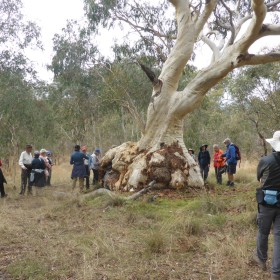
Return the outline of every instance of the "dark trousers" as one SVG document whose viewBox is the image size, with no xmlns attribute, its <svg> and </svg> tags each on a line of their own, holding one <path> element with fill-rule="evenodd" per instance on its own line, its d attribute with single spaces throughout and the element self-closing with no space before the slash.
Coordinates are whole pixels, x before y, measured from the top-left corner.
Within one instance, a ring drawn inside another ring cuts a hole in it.
<svg viewBox="0 0 280 280">
<path fill-rule="evenodd" d="M 99 171 L 96 169 L 92 169 L 93 171 L 93 185 L 97 184 L 99 179 Z"/>
<path fill-rule="evenodd" d="M 218 184 L 222 184 L 222 173 L 220 172 L 221 168 L 222 167 L 215 167 L 215 170 L 216 180 Z"/>
<path fill-rule="evenodd" d="M 273 224 L 274 245 L 272 261 L 272 273 L 280 276 L 280 208 L 276 207 L 272 208 L 259 205 L 259 211 L 257 219 L 258 224 L 257 247 L 257 254 L 260 260 L 266 263 L 268 256 L 267 257 L 268 246 L 268 238 Z"/>
<path fill-rule="evenodd" d="M 86 171 L 86 176 L 84 178 L 86 182 L 86 189 L 89 189 L 90 187 L 90 182 L 89 184 L 90 180 L 89 182 L 90 173 L 90 169 L 88 165 L 85 165 Z"/>
<path fill-rule="evenodd" d="M 2 183 L 0 183 L 0 189 L 1 197 L 5 197 L 5 193 L 4 184 Z"/>
<path fill-rule="evenodd" d="M 205 166 L 200 166 L 200 169 L 201 175 L 204 181 L 206 181 L 206 180 L 208 177 L 209 170 L 209 166 L 207 165 Z"/>
<path fill-rule="evenodd" d="M 28 187 L 28 193 L 31 193 L 32 192 L 32 188 L 30 182 L 30 176 L 31 170 L 27 169 L 26 170 L 22 169 L 21 176 L 21 189 L 20 194 L 24 195 L 25 194 L 26 186 Z"/>
</svg>

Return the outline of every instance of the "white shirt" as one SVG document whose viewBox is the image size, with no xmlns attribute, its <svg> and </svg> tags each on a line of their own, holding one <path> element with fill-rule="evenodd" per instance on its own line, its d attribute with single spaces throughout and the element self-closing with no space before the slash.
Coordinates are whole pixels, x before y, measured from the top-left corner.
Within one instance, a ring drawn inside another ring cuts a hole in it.
<svg viewBox="0 0 280 280">
<path fill-rule="evenodd" d="M 33 157 L 31 153 L 27 153 L 26 151 L 23 151 L 20 156 L 19 160 L 19 164 L 21 168 L 25 169 L 25 168 L 24 164 L 31 165 L 31 163 L 33 159 Z"/>
</svg>

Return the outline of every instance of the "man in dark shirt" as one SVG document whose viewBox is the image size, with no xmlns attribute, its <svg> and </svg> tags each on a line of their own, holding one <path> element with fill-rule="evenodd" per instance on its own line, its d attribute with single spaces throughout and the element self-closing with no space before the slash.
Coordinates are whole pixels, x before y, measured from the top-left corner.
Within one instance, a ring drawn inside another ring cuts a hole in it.
<svg viewBox="0 0 280 280">
<path fill-rule="evenodd" d="M 280 280 L 280 207 L 279 194 L 278 196 L 278 201 L 274 205 L 267 203 L 260 203 L 258 206 L 259 210 L 257 219 L 258 223 L 257 248 L 253 255 L 253 259 L 264 271 L 266 268 L 267 255 L 268 245 L 268 237 L 273 223 L 274 241 L 274 246 L 272 264 L 272 280 Z M 260 161 L 257 168 L 257 179 L 260 181 L 262 190 L 280 191 L 280 131 L 276 131 L 271 139 L 265 139 L 272 147 L 275 152 L 268 156 L 263 157 Z"/>
</svg>

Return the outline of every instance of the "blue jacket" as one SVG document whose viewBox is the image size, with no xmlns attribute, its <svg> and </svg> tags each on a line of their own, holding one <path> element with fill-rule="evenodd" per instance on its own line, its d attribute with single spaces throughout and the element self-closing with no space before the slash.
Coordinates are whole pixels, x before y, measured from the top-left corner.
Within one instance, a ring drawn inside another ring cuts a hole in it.
<svg viewBox="0 0 280 280">
<path fill-rule="evenodd" d="M 234 146 L 235 145 L 230 144 L 228 146 L 227 144 L 227 149 L 225 153 L 221 156 L 223 157 L 226 157 L 227 163 L 228 164 L 232 164 L 236 165 L 237 163 L 236 154 L 236 150 Z"/>
<path fill-rule="evenodd" d="M 86 168 L 84 164 L 84 160 L 87 159 L 88 161 L 88 156 L 83 153 L 79 151 L 74 151 L 76 152 L 72 153 L 70 160 L 70 164 L 73 165 L 73 169 L 72 171 L 71 178 L 83 178 L 87 175 L 86 170 Z"/>
<path fill-rule="evenodd" d="M 89 159 L 88 156 L 81 152 L 77 151 L 73 152 L 75 153 L 72 153 L 70 160 L 70 164 L 73 165 L 77 166 L 82 165 L 84 165 L 84 159 Z"/>
</svg>

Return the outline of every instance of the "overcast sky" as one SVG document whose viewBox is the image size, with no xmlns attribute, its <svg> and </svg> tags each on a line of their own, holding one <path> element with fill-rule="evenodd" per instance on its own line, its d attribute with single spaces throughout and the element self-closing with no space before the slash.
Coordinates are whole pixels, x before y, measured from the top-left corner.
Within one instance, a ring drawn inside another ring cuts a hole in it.
<svg viewBox="0 0 280 280">
<path fill-rule="evenodd" d="M 67 20 L 74 19 L 82 22 L 84 21 L 83 0 L 22 0 L 24 8 L 23 12 L 26 17 L 26 19 L 34 21 L 41 27 L 41 39 L 44 47 L 44 51 L 34 50 L 28 50 L 26 54 L 34 63 L 40 78 L 50 82 L 52 79 L 52 73 L 46 70 L 46 65 L 51 63 L 52 55 L 53 57 L 52 46 L 52 40 L 55 33 L 61 33 L 61 29 L 66 25 Z M 280 36 L 269 37 L 263 38 L 261 43 L 257 44 L 248 51 L 256 52 L 261 46 L 274 46 L 280 42 Z M 110 47 L 108 41 L 112 40 L 112 31 L 107 31 L 102 33 L 102 37 L 98 39 L 99 45 L 102 45 L 102 50 L 109 53 Z M 203 58 L 196 62 L 196 66 L 201 67 L 206 66 L 207 58 L 210 60 L 211 55 L 208 48 L 202 50 L 203 54 Z M 157 0 L 150 0 L 150 2 L 159 1 Z M 117 36 L 121 38 L 121 33 Z"/>
<path fill-rule="evenodd" d="M 67 19 L 72 19 L 83 20 L 83 0 L 22 0 L 24 7 L 23 13 L 29 21 L 30 20 L 35 21 L 41 29 L 41 38 L 44 47 L 44 51 L 38 51 L 30 50 L 26 53 L 30 59 L 35 60 L 35 64 L 36 68 L 39 73 L 39 77 L 45 80 L 51 81 L 52 73 L 46 70 L 46 65 L 50 64 L 52 56 L 52 39 L 55 33 L 60 33 L 62 28 L 65 27 Z"/>
</svg>

